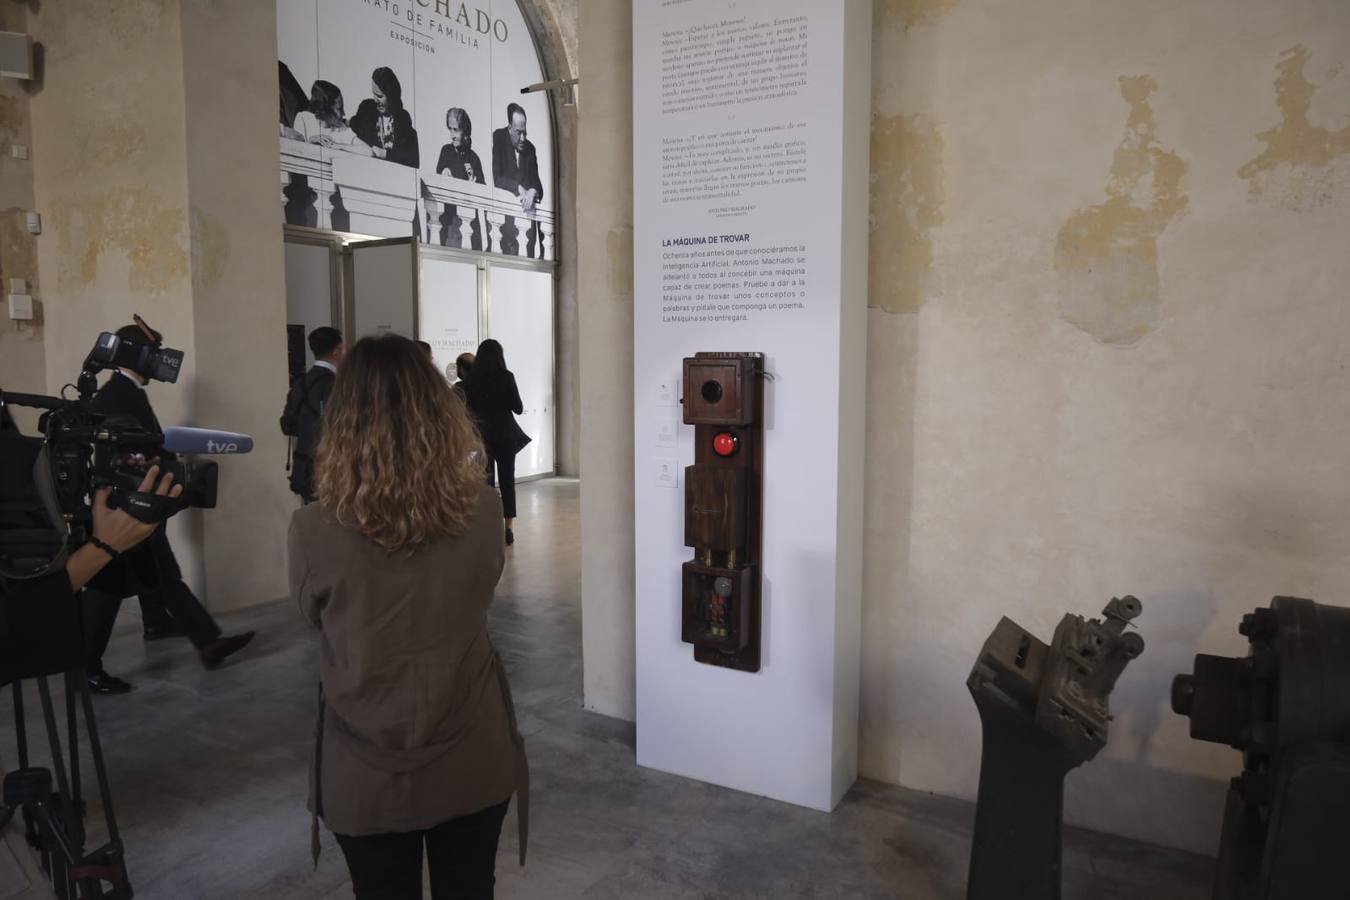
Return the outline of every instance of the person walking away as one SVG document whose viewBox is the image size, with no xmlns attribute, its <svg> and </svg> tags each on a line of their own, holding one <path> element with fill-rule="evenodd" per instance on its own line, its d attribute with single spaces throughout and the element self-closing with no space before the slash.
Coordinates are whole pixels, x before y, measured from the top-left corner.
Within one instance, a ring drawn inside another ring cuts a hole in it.
<svg viewBox="0 0 1350 900">
<path fill-rule="evenodd" d="M 516 456 L 531 440 L 521 429 L 514 416 L 523 413 L 523 405 L 514 375 L 506 366 L 503 348 L 497 340 L 487 339 L 479 345 L 466 384 L 466 397 L 469 409 L 479 426 L 488 459 L 488 485 L 497 484 L 500 489 L 505 525 L 504 535 L 507 546 L 514 543 L 513 525 L 517 512 L 514 476 Z"/>
<path fill-rule="evenodd" d="M 424 854 L 433 898 L 493 898 L 497 844 L 512 793 L 516 793 L 521 864 L 525 858 L 528 805 L 528 768 L 504 668 L 487 632 L 487 613 L 505 562 L 497 494 L 483 482 L 479 435 L 444 377 L 412 340 L 390 334 L 364 338 L 353 346 L 336 378 L 318 451 L 318 502 L 295 511 L 288 536 L 290 591 L 304 618 L 319 631 L 320 704 L 309 801 L 314 820 L 312 849 L 317 859 L 319 818 L 334 832 L 351 874 L 356 900 L 421 898 Z"/>
<path fill-rule="evenodd" d="M 310 332 L 308 342 L 316 361 L 303 377 L 293 383 L 287 397 L 281 420 L 282 433 L 297 439 L 289 461 L 291 490 L 307 504 L 315 500 L 314 475 L 314 461 L 319 440 L 323 408 L 331 392 L 335 376 L 346 350 L 342 334 L 338 329 L 322 325 Z"/>
</svg>

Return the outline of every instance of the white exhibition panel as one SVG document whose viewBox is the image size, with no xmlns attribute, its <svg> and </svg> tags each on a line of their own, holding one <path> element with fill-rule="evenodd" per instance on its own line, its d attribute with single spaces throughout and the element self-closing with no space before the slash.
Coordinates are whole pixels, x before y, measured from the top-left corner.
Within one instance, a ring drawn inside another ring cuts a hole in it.
<svg viewBox="0 0 1350 900">
<path fill-rule="evenodd" d="M 393 332 L 411 338 L 415 335 L 415 280 L 416 275 L 415 250 L 410 241 L 388 244 L 351 244 L 353 288 L 353 312 L 352 333 L 347 339 L 352 343 L 362 337 Z"/>
<path fill-rule="evenodd" d="M 638 764 L 818 809 L 832 809 L 856 777 L 861 590 L 861 502 L 867 229 L 867 164 L 871 6 L 866 0 L 686 0 L 634 0 L 634 369 L 637 716 Z M 683 544 L 683 468 L 693 462 L 693 427 L 684 425 L 679 404 L 681 360 L 699 351 L 759 351 L 767 355 L 764 478 L 762 670 L 751 674 L 694 662 L 692 645 L 680 642 L 680 565 L 694 553 Z"/>
<path fill-rule="evenodd" d="M 488 335 L 502 343 L 508 366 L 515 374 L 525 413 L 517 417 L 520 427 L 533 439 L 516 458 L 517 478 L 554 473 L 555 468 L 554 421 L 555 415 L 554 390 L 553 273 L 500 266 L 489 266 L 489 296 Z"/>
<path fill-rule="evenodd" d="M 479 268 L 475 263 L 420 255 L 421 289 L 418 302 L 419 337 L 431 345 L 434 360 L 440 372 L 449 372 L 448 377 L 454 380 L 453 363 L 460 353 L 475 351 L 479 342 Z"/>
<path fill-rule="evenodd" d="M 285 245 L 285 264 L 287 319 L 288 325 L 302 325 L 306 336 L 317 327 L 334 325 L 332 266 L 332 246 L 287 241 Z M 313 356 L 306 341 L 306 369 L 314 363 Z"/>
</svg>

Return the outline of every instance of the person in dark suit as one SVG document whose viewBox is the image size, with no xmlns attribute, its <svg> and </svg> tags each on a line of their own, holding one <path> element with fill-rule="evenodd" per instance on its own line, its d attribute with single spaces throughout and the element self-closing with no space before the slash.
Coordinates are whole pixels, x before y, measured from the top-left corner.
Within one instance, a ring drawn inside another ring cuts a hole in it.
<svg viewBox="0 0 1350 900">
<path fill-rule="evenodd" d="M 530 441 L 513 416 L 523 413 L 523 405 L 514 375 L 505 365 L 503 348 L 497 340 L 487 339 L 480 344 L 465 382 L 465 392 L 468 408 L 479 428 L 488 458 L 487 484 L 494 485 L 494 467 L 500 488 L 505 528 L 505 542 L 509 545 L 514 543 L 513 524 L 517 512 L 514 478 L 515 455 Z"/>
<path fill-rule="evenodd" d="M 134 569 L 153 573 L 149 602 L 164 606 L 172 616 L 173 621 L 197 648 L 201 662 L 208 669 L 218 668 L 226 658 L 246 646 L 256 635 L 251 631 L 224 637 L 215 621 L 185 583 L 164 529 L 161 524 L 149 539 L 128 560 Z M 90 690 L 102 694 L 127 693 L 132 687 L 125 681 L 108 674 L 103 667 L 102 660 L 123 598 L 95 588 L 85 588 L 86 667 Z M 116 371 L 94 397 L 91 406 L 93 412 L 132 421 L 143 428 L 155 431 L 162 430 L 144 389 L 149 379 L 139 372 L 124 368 Z M 138 324 L 118 329 L 117 337 L 130 341 L 158 344 L 161 340 L 159 333 Z"/>
<path fill-rule="evenodd" d="M 495 187 L 509 192 L 517 198 L 524 212 L 532 213 L 544 195 L 535 146 L 527 139 L 527 118 L 524 109 L 514 102 L 507 106 L 508 126 L 493 131 L 493 174 Z M 503 229 L 501 252 L 514 255 L 518 253 L 519 230 L 512 217 Z M 532 226 L 529 231 L 527 254 L 533 258 L 538 236 L 537 226 Z"/>
<path fill-rule="evenodd" d="M 415 168 L 419 165 L 419 150 L 417 134 L 410 115 L 403 105 L 400 82 L 392 70 L 381 66 L 372 73 L 371 98 L 363 100 L 349 123 L 352 130 L 370 149 L 375 157 Z"/>
<path fill-rule="evenodd" d="M 291 458 L 290 487 L 306 504 L 315 501 L 314 471 L 321 428 L 322 411 L 332 390 L 337 370 L 345 354 L 346 348 L 341 331 L 335 328 L 322 326 L 312 330 L 307 339 L 316 362 L 303 377 L 294 383 L 288 395 L 281 421 L 282 432 L 297 439 Z"/>
<path fill-rule="evenodd" d="M 479 155 L 472 149 L 472 123 L 468 114 L 463 108 L 450 108 L 446 115 L 446 124 L 450 139 L 441 149 L 436 168 L 437 174 L 447 174 L 456 179 L 485 184 L 485 175 Z M 454 206 L 448 206 L 441 217 L 442 244 L 459 246 L 460 242 L 455 221 L 458 213 Z M 471 241 L 472 249 L 481 250 L 480 226 L 476 214 L 472 223 Z M 451 241 L 452 230 L 456 239 Z"/>
</svg>

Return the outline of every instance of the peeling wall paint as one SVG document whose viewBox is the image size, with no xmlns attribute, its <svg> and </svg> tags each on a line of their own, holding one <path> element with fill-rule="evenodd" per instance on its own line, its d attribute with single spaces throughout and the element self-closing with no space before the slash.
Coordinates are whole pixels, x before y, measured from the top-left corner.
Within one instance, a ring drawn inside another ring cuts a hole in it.
<svg viewBox="0 0 1350 900">
<path fill-rule="evenodd" d="M 187 250 L 184 246 L 185 211 L 170 198 L 160 196 L 150 189 L 125 187 L 82 196 L 78 201 L 70 197 L 55 198 L 49 217 L 51 229 L 60 243 L 61 249 L 57 265 L 57 289 L 64 292 L 89 288 L 99 282 L 100 268 L 111 265 L 125 265 L 127 269 L 126 285 L 131 291 L 149 294 L 162 294 L 180 287 L 189 270 Z"/>
<path fill-rule="evenodd" d="M 878 22 L 886 24 L 898 24 L 906 30 L 917 25 L 930 24 L 940 19 L 957 6 L 960 0 L 875 0 L 874 19 Z"/>
<path fill-rule="evenodd" d="M 142 155 L 147 150 L 145 129 L 133 125 L 105 123 L 99 127 L 85 130 L 75 137 L 78 147 L 76 155 L 88 168 L 112 167 L 122 162 Z"/>
<path fill-rule="evenodd" d="M 1124 137 L 1117 148 L 1106 187 L 1107 201 L 1078 211 L 1061 228 L 1054 243 L 1060 317 L 1105 344 L 1132 344 L 1157 328 L 1162 303 L 1157 240 L 1167 226 L 1187 209 L 1187 198 L 1181 188 L 1187 165 L 1177 153 L 1162 148 L 1156 137 L 1156 124 L 1149 98 L 1158 89 L 1152 78 L 1146 76 L 1121 76 L 1120 91 L 1130 108 Z"/>
<path fill-rule="evenodd" d="M 943 140 L 936 125 L 919 116 L 877 116 L 873 118 L 871 140 L 871 196 L 869 260 L 869 305 L 895 313 L 914 313 L 941 290 L 939 278 L 933 267 L 934 231 L 942 224 L 944 195 Z"/>
<path fill-rule="evenodd" d="M 1250 194 L 1254 198 L 1270 195 L 1279 203 L 1295 210 L 1322 205 L 1330 199 L 1333 191 L 1350 181 L 1350 122 L 1335 131 L 1310 121 L 1310 108 L 1318 88 L 1304 74 L 1312 54 L 1301 43 L 1285 51 L 1276 67 L 1279 73 L 1275 81 L 1276 102 L 1281 115 L 1280 123 L 1256 135 L 1266 146 L 1262 153 L 1239 168 L 1238 176 L 1250 183 Z M 1327 81 L 1333 81 L 1345 70 L 1339 62 L 1328 70 Z"/>
</svg>

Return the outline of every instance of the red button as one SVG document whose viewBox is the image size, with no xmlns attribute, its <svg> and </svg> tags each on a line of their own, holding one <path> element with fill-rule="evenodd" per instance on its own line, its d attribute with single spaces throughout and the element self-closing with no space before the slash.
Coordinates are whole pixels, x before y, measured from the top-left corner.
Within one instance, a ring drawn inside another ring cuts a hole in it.
<svg viewBox="0 0 1350 900">
<path fill-rule="evenodd" d="M 719 456 L 726 457 L 733 455 L 737 451 L 739 442 L 737 437 L 733 434 L 728 432 L 718 432 L 713 439 L 713 449 Z"/>
</svg>

